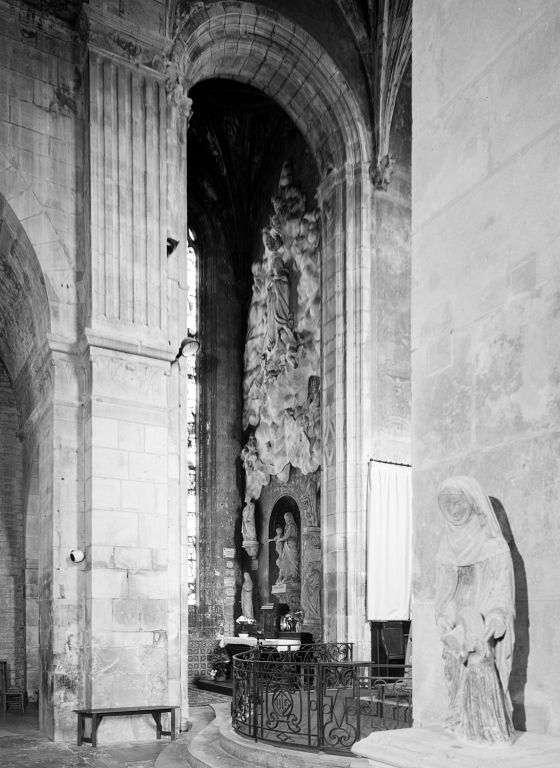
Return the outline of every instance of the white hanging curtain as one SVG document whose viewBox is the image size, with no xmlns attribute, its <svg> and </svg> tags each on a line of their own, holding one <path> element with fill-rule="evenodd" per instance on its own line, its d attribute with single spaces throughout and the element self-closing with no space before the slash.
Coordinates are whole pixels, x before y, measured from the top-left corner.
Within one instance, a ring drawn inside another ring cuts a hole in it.
<svg viewBox="0 0 560 768">
<path fill-rule="evenodd" d="M 373 461 L 369 461 L 367 500 L 367 619 L 376 621 L 407 620 L 410 616 L 412 541 L 412 508 L 411 467 Z"/>
</svg>

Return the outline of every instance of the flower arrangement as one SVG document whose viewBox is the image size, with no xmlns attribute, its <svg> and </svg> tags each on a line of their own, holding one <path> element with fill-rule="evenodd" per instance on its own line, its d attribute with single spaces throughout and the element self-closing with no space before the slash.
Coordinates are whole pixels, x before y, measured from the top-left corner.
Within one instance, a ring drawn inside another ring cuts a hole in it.
<svg viewBox="0 0 560 768">
<path fill-rule="evenodd" d="M 209 657 L 209 661 L 212 667 L 211 673 L 210 674 L 212 678 L 225 678 L 227 675 L 228 667 L 230 663 L 230 658 L 227 652 L 223 649 L 217 648 Z"/>
<path fill-rule="evenodd" d="M 246 617 L 242 614 L 236 620 L 238 627 L 238 635 L 242 636 L 251 634 L 254 627 L 255 627 L 256 623 L 255 619 L 251 619 Z"/>
<path fill-rule="evenodd" d="M 302 630 L 304 617 L 304 613 L 303 609 L 284 615 L 280 620 L 280 631 L 301 632 Z"/>
</svg>

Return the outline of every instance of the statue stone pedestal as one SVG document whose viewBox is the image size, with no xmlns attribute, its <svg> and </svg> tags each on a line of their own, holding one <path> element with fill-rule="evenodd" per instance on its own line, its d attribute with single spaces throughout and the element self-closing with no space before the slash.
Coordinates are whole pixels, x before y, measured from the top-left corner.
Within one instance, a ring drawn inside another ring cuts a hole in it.
<svg viewBox="0 0 560 768">
<path fill-rule="evenodd" d="M 451 765 L 461 768 L 496 768 L 496 766 L 515 766 L 515 768 L 557 768 L 560 764 L 560 738 L 527 732 L 515 732 L 514 744 L 497 746 L 481 745 L 461 740 L 441 727 L 414 728 L 376 732 L 353 744 L 352 751 L 358 756 L 367 758 L 372 768 L 409 768 L 413 766 L 429 766 L 429 768 L 447 768 Z"/>
<path fill-rule="evenodd" d="M 301 609 L 301 586 L 300 582 L 288 581 L 285 583 L 272 585 L 271 592 L 277 602 L 284 603 L 289 606 L 290 613 Z"/>
</svg>

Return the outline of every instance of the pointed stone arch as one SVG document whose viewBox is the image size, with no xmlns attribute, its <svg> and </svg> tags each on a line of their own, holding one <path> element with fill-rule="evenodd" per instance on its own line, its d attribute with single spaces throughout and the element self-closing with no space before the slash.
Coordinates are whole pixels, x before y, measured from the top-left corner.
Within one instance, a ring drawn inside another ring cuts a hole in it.
<svg viewBox="0 0 560 768">
<path fill-rule="evenodd" d="M 209 78 L 230 78 L 252 85 L 276 101 L 285 110 L 306 139 L 316 159 L 322 180 L 317 194 L 322 212 L 323 249 L 322 268 L 322 430 L 323 434 L 322 493 L 323 580 L 330 587 L 325 595 L 325 640 L 349 640 L 357 643 L 360 653 L 368 643 L 364 628 L 365 582 L 365 551 L 362 546 L 362 533 L 365 528 L 365 491 L 372 403 L 371 306 L 370 292 L 373 264 L 373 189 L 370 177 L 373 144 L 371 124 L 349 82 L 326 51 L 308 32 L 279 14 L 261 6 L 224 0 L 206 7 L 199 6 L 176 21 L 171 73 L 181 94 L 196 83 Z M 351 558 L 355 566 L 349 576 L 348 564 Z"/>
<path fill-rule="evenodd" d="M 51 524 L 53 501 L 53 364 L 49 341 L 51 326 L 51 311 L 43 272 L 33 246 L 16 214 L 0 192 L 0 358 L 10 378 L 17 407 L 18 430 L 17 437 L 22 462 L 14 476 L 17 480 L 22 530 L 20 558 L 25 565 L 18 575 L 19 583 L 23 572 L 25 587 L 19 608 L 18 620 L 24 628 L 18 658 L 18 668 L 12 671 L 12 678 L 20 688 L 24 686 L 31 701 L 41 689 L 39 700 L 42 727 L 52 735 L 48 725 L 50 718 L 47 713 L 50 707 L 47 671 L 42 664 L 49 657 L 50 647 L 45 638 L 49 638 L 50 593 L 44 586 L 51 579 L 53 530 Z M 39 614 L 42 618 L 43 632 L 39 641 Z"/>
<path fill-rule="evenodd" d="M 266 8 L 224 0 L 207 8 L 196 9 L 179 26 L 172 53 L 179 80 L 189 88 L 201 80 L 217 77 L 235 79 L 258 88 L 276 101 L 287 113 L 306 138 L 316 157 L 323 176 L 345 164 L 369 162 L 371 158 L 371 133 L 354 92 L 333 60 L 313 37 L 291 21 Z"/>
<path fill-rule="evenodd" d="M 14 384 L 19 410 L 21 427 L 33 409 L 39 405 L 44 385 L 40 371 L 43 367 L 45 356 L 48 352 L 47 336 L 51 328 L 51 315 L 48 297 L 42 270 L 34 249 L 22 225 L 4 196 L 0 192 L 0 356 Z"/>
</svg>

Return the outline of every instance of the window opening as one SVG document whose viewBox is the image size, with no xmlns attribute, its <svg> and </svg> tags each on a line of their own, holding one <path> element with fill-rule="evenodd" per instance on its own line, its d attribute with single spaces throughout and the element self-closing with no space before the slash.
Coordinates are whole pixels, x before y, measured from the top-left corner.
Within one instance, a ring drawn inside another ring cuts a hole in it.
<svg viewBox="0 0 560 768">
<path fill-rule="evenodd" d="M 198 514 L 198 437 L 197 433 L 198 391 L 197 354 L 185 358 L 187 374 L 186 393 L 187 417 L 187 497 L 186 501 L 187 549 L 187 601 L 189 606 L 198 604 L 198 529 L 199 525 Z M 196 239 L 194 233 L 189 228 L 186 269 L 188 309 L 187 314 L 187 336 L 198 339 L 198 255 L 194 244 Z"/>
</svg>

